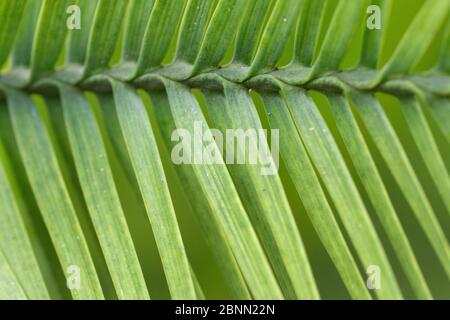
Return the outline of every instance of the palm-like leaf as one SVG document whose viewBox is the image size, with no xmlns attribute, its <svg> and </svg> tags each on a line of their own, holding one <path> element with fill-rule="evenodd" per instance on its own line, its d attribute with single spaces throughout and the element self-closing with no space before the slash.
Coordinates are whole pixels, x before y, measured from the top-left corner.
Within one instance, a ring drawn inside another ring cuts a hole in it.
<svg viewBox="0 0 450 320">
<path fill-rule="evenodd" d="M 4 66 L 0 79 L 0 299 L 41 299 L 71 297 L 75 299 L 143 299 L 163 297 L 166 285 L 173 299 L 200 299 L 211 296 L 217 281 L 217 296 L 239 299 L 316 299 L 329 296 L 316 258 L 328 255 L 343 284 L 337 297 L 399 299 L 411 295 L 419 299 L 448 296 L 450 273 L 450 249 L 446 233 L 450 210 L 450 181 L 448 169 L 450 134 L 450 29 L 448 0 L 425 0 L 390 57 L 383 62 L 383 46 L 389 36 L 386 25 L 394 20 L 392 0 L 321 1 L 317 0 L 130 0 L 58 0 L 12 1 L 0 0 L 0 66 Z M 228 129 L 279 129 L 282 170 L 276 175 L 260 175 L 261 165 L 172 165 L 166 153 L 172 149 L 171 133 L 179 127 L 192 131 L 194 122 L 224 132 Z M 432 42 L 442 43 L 440 57 L 430 71 L 414 72 Z M 424 257 L 416 240 L 417 233 L 428 241 L 433 254 L 434 281 L 424 273 Z M 364 29 L 368 4 L 380 6 L 384 23 L 381 30 Z M 75 3 L 81 10 L 81 29 L 66 30 L 66 9 Z M 396 97 L 405 118 L 389 116 L 391 106 L 383 109 L 378 92 Z M 380 271 L 383 286 L 371 292 L 365 282 L 367 268 L 376 265 Z M 151 288 L 162 274 L 149 268 L 148 256 L 158 257 L 166 279 L 162 288 Z M 196 241 L 209 253 L 212 281 L 200 265 L 204 253 L 196 253 Z M 350 46 L 361 58 L 355 67 L 341 69 Z M 72 265 L 80 269 L 80 287 L 65 287 Z M 312 248 L 308 219 L 326 251 Z M 311 91 L 319 91 L 329 103 L 316 99 Z M 408 227 L 413 218 L 422 231 Z M 436 33 L 445 27 L 447 31 L 434 41 Z M 437 283 L 446 284 L 442 292 L 433 287 Z M 362 44 L 353 41 L 357 34 L 363 35 Z M 307 217 L 295 206 L 303 204 Z M 405 133 L 415 146 L 405 144 Z M 158 255 L 153 253 L 152 232 Z M 430 197 L 429 186 L 439 195 Z M 149 224 L 137 229 L 138 221 Z"/>
</svg>

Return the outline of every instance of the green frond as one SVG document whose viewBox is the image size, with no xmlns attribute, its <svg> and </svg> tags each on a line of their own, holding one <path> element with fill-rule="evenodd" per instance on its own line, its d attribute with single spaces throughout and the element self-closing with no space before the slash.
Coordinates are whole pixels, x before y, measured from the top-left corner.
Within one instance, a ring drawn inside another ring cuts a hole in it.
<svg viewBox="0 0 450 320">
<path fill-rule="evenodd" d="M 0 253 L 0 299 L 162 299 L 305 299 L 338 298 L 367 299 L 450 298 L 450 67 L 450 0 L 170 0 L 0 0 Z M 181 140 L 178 129 L 190 137 L 180 163 L 172 159 Z M 381 28 L 370 29 L 367 21 L 374 10 L 379 10 Z M 227 141 L 229 132 L 248 133 L 242 144 Z M 227 155 L 229 151 L 245 153 L 242 163 Z M 261 133 L 257 143 L 249 138 L 252 132 Z M 251 163 L 251 150 L 259 150 L 255 162 Z M 374 288 L 374 278 L 382 284 Z"/>
</svg>

